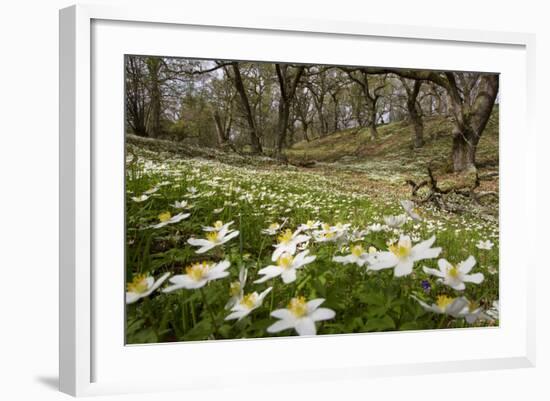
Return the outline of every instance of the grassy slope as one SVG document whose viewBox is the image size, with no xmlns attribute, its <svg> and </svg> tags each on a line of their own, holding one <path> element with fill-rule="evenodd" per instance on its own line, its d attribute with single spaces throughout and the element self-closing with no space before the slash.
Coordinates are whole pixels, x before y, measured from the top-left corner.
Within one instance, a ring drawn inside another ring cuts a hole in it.
<svg viewBox="0 0 550 401">
<path fill-rule="evenodd" d="M 420 149 L 411 149 L 411 129 L 406 121 L 387 124 L 378 127 L 380 138 L 374 141 L 369 138 L 367 129 L 350 129 L 333 133 L 325 137 L 316 139 L 309 142 L 303 141 L 296 143 L 286 152 L 291 158 L 310 159 L 322 162 L 338 162 L 350 164 L 361 162 L 379 162 L 386 159 L 390 156 L 398 158 L 410 165 L 420 165 L 433 159 L 443 163 L 448 160 L 452 140 L 451 135 L 452 126 L 450 121 L 440 117 L 434 117 L 425 119 L 425 130 L 426 145 Z M 496 166 L 498 162 L 498 108 L 493 113 L 480 142 L 477 156 L 478 162 L 481 166 Z"/>
<path fill-rule="evenodd" d="M 312 168 L 297 168 L 266 157 L 254 157 L 167 142 L 127 136 L 127 272 L 128 282 L 137 273 L 147 272 L 157 277 L 165 272 L 180 274 L 193 262 L 226 258 L 231 262 L 231 278 L 213 282 L 205 288 L 205 296 L 213 313 L 208 313 L 198 291 L 184 290 L 171 294 L 154 293 L 150 300 L 128 307 L 127 341 L 131 343 L 211 339 L 213 335 L 219 338 L 262 337 L 273 319 L 269 317 L 270 310 L 287 306 L 291 297 L 300 294 L 309 299 L 326 298 L 324 306 L 335 309 L 337 318 L 319 327 L 319 333 L 324 334 L 447 327 L 466 327 L 463 320 L 443 319 L 438 315 L 423 312 L 411 295 L 419 296 L 431 304 L 439 294 L 461 295 L 439 284 L 421 270 L 420 266 L 437 267 L 436 258 L 416 265 L 415 274 L 403 279 L 394 279 L 391 270 L 362 275 L 355 265 L 338 265 L 331 260 L 336 253 L 346 253 L 333 243 L 311 243 L 309 249 L 316 258 L 315 263 L 300 271 L 297 282 L 287 285 L 278 282 L 265 303 L 249 317 L 236 324 L 224 321 L 229 283 L 237 279 L 239 265 L 249 268 L 247 291 L 263 291 L 269 284 L 253 284 L 259 269 L 272 263 L 270 252 L 275 239 L 260 231 L 276 220 L 292 230 L 305 221 L 319 219 L 332 225 L 341 222 L 362 229 L 373 223 L 382 223 L 385 215 L 403 213 L 398 200 L 409 197 L 410 190 L 403 179 L 424 174 L 424 165 L 434 158 L 440 165 L 437 177 L 443 177 L 450 148 L 450 125 L 441 119 L 426 122 L 427 137 L 433 136 L 422 150 L 410 150 L 408 127 L 403 122 L 380 127 L 381 138 L 374 142 L 364 139 L 363 133 L 341 132 L 307 144 L 298 144 L 288 152 L 291 159 L 316 156 L 318 163 Z M 498 220 L 471 213 L 455 214 L 438 210 L 427 204 L 421 207 L 422 222 L 409 221 L 400 229 L 367 234 L 362 243 L 386 250 L 386 240 L 397 238 L 402 232 L 421 240 L 437 235 L 437 243 L 443 250 L 440 256 L 454 263 L 473 255 L 478 262 L 476 269 L 487 277 L 481 286 L 469 285 L 464 295 L 487 308 L 498 296 Z M 239 230 L 239 237 L 204 255 L 195 254 L 195 249 L 187 243 L 188 238 L 204 236 L 202 226 L 218 220 L 235 222 L 232 227 Z M 498 168 L 498 116 L 494 117 L 480 144 L 481 173 Z M 187 200 L 192 206 L 188 211 L 191 215 L 179 223 L 156 229 L 150 227 L 159 222 L 159 215 L 168 211 L 174 214 L 180 212 L 171 205 L 176 201 Z M 490 239 L 496 244 L 491 251 L 482 251 L 475 246 L 480 239 Z M 154 187 L 157 191 L 144 201 L 132 200 Z M 427 294 L 421 285 L 422 280 L 429 280 L 432 288 Z M 496 185 L 497 179 L 493 178 L 482 185 Z M 460 177 L 446 173 L 448 180 L 456 180 Z M 188 190 L 196 187 L 197 195 Z"/>
<path fill-rule="evenodd" d="M 452 123 L 444 118 L 434 117 L 426 119 L 424 124 L 425 146 L 419 149 L 413 149 L 411 145 L 411 128 L 405 121 L 388 124 L 379 127 L 379 138 L 373 141 L 368 136 L 367 130 L 350 129 L 334 133 L 322 138 L 297 143 L 286 152 L 291 162 L 315 160 L 317 163 L 315 169 L 322 169 L 324 174 L 336 175 L 349 185 L 370 193 L 374 196 L 381 191 L 389 191 L 404 197 L 411 192 L 405 183 L 406 179 L 420 180 L 426 178 L 426 167 L 431 163 L 442 187 L 460 185 L 474 177 L 453 174 L 450 155 L 452 143 Z M 480 190 L 498 190 L 498 148 L 499 144 L 498 121 L 498 108 L 496 108 L 479 143 L 477 154 L 477 163 L 481 176 L 493 173 L 493 178 L 482 180 Z"/>
</svg>

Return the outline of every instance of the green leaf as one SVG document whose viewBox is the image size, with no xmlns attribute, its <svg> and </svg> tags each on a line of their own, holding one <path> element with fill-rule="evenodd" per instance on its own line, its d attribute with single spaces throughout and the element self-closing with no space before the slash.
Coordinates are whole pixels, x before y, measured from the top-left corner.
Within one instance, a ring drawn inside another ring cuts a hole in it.
<svg viewBox="0 0 550 401">
<path fill-rule="evenodd" d="M 411 321 L 413 322 L 407 322 L 400 325 L 399 330 L 415 330 L 419 328 L 417 322 Z"/>
<path fill-rule="evenodd" d="M 364 327 L 365 331 L 382 331 L 386 330 L 395 329 L 395 323 L 391 317 L 386 315 L 386 316 L 378 318 L 372 318 L 368 319 Z"/>
</svg>

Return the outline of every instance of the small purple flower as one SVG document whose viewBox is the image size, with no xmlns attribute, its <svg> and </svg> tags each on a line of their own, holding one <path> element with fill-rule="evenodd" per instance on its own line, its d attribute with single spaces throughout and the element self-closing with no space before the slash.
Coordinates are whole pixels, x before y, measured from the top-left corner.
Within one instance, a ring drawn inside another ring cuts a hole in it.
<svg viewBox="0 0 550 401">
<path fill-rule="evenodd" d="M 425 293 L 429 293 L 430 289 L 431 291 L 431 286 L 428 280 L 422 280 L 421 285 Z"/>
</svg>

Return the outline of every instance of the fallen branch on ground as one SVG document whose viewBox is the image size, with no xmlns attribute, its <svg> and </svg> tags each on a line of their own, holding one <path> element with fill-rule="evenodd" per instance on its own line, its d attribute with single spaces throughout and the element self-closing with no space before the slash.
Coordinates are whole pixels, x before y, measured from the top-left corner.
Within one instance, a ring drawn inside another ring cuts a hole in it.
<svg viewBox="0 0 550 401">
<path fill-rule="evenodd" d="M 481 199 L 492 196 L 498 199 L 499 195 L 494 191 L 476 191 L 480 185 L 480 177 L 476 170 L 474 184 L 445 188 L 441 188 L 438 184 L 438 180 L 434 173 L 430 163 L 427 168 L 428 180 L 424 180 L 418 183 L 411 179 L 405 181 L 411 188 L 411 195 L 414 201 L 420 204 L 424 204 L 431 203 L 439 209 L 454 213 L 460 213 L 468 211 L 471 209 L 477 209 L 481 215 L 486 215 L 494 216 L 499 212 L 487 207 L 481 203 Z M 465 207 L 452 199 L 455 194 L 473 203 L 475 207 L 471 208 Z M 425 187 L 429 188 L 427 194 L 423 196 L 419 195 L 419 190 Z"/>
</svg>

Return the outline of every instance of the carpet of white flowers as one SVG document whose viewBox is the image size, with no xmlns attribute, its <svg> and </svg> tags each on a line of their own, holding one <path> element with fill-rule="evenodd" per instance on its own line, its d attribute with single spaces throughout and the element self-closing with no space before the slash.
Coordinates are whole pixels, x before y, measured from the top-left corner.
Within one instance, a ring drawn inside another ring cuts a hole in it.
<svg viewBox="0 0 550 401">
<path fill-rule="evenodd" d="M 368 194 L 346 190 L 342 180 L 316 172 L 276 166 L 249 165 L 235 166 L 213 160 L 167 157 L 143 151 L 128 163 L 126 177 L 126 300 L 127 308 L 126 339 L 129 344 L 158 342 L 351 333 L 493 326 L 498 325 L 498 223 L 463 214 L 457 215 L 417 206 L 413 202 L 390 195 L 373 197 Z"/>
</svg>

